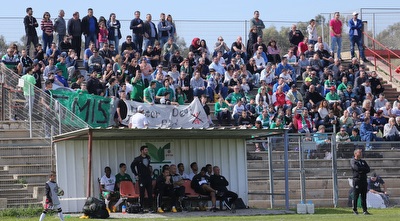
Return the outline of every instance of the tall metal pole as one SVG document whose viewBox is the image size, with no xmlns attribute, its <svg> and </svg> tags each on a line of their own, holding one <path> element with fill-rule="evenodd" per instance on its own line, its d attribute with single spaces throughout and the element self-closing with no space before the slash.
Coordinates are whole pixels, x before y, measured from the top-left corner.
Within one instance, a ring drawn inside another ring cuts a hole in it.
<svg viewBox="0 0 400 221">
<path fill-rule="evenodd" d="M 289 142 L 288 135 L 288 131 L 286 128 L 284 135 L 284 165 L 285 183 L 285 206 L 286 210 L 289 210 L 289 170 L 288 156 Z"/>
<path fill-rule="evenodd" d="M 92 176 L 92 137 L 92 130 L 89 129 L 88 134 L 88 156 L 87 154 L 88 160 L 88 169 L 87 186 L 87 194 L 86 192 L 87 197 L 90 197 L 91 195 Z"/>
<path fill-rule="evenodd" d="M 29 107 L 28 106 L 29 118 L 29 133 L 31 139 L 32 137 L 32 108 L 33 102 L 31 102 L 32 100 L 32 96 L 34 96 L 33 91 L 31 91 L 32 89 L 32 85 L 30 83 L 26 82 L 24 83 L 28 83 L 28 88 L 29 92 L 28 101 L 27 100 Z"/>
<path fill-rule="evenodd" d="M 273 161 L 272 152 L 272 147 L 270 139 L 270 137 L 268 137 L 268 154 L 269 172 L 269 178 L 270 186 L 269 184 L 270 190 L 270 204 L 271 210 L 274 206 L 274 197 L 275 199 L 274 190 L 274 183 L 273 170 L 273 166 L 272 159 Z"/>
<path fill-rule="evenodd" d="M 299 137 L 300 141 L 299 139 L 299 160 L 300 166 L 299 164 L 300 174 L 300 179 L 301 197 L 301 202 L 307 203 L 306 202 L 306 185 L 305 176 L 304 161 L 303 152 L 304 154 L 303 147 L 301 140 L 301 137 Z"/>
<path fill-rule="evenodd" d="M 333 128 L 333 133 L 331 139 L 332 143 L 331 147 L 332 159 L 332 169 L 333 187 L 333 199 L 334 207 L 336 208 L 338 205 L 338 187 L 337 168 L 337 159 L 336 144 L 336 140 L 335 136 L 336 132 L 336 126 L 334 123 Z"/>
</svg>

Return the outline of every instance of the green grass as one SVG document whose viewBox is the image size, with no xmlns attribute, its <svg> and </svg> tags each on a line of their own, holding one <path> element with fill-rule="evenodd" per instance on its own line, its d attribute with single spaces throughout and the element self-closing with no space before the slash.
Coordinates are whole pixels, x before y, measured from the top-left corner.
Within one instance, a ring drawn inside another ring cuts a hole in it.
<svg viewBox="0 0 400 221">
<path fill-rule="evenodd" d="M 356 216 L 352 214 L 351 208 L 338 208 L 334 209 L 330 208 L 320 208 L 315 210 L 316 213 L 311 215 L 300 215 L 296 214 L 284 215 L 276 215 L 254 216 L 230 216 L 218 217 L 214 216 L 204 217 L 197 217 L 175 218 L 173 217 L 153 219 L 149 218 L 145 220 L 175 220 L 179 221 L 183 220 L 198 221 L 225 220 L 234 221 L 239 221 L 248 220 L 253 221 L 260 220 L 277 221 L 296 220 L 319 221 L 323 220 L 326 221 L 334 220 L 347 221 L 363 220 L 390 221 L 396 221 L 400 219 L 400 208 L 378 209 L 371 209 L 370 212 L 374 215 L 368 216 L 361 215 Z M 1 216 L 2 212 L 1 210 L 0 215 L 0 220 L 5 221 L 36 221 L 39 219 L 39 215 L 32 217 L 27 218 L 17 217 Z M 64 221 L 74 221 L 83 220 L 74 216 L 70 217 L 68 214 Z M 59 220 L 57 216 L 51 215 L 53 216 L 47 216 L 45 220 L 54 221 Z M 128 220 L 126 219 L 106 219 L 114 221 L 120 220 Z"/>
</svg>

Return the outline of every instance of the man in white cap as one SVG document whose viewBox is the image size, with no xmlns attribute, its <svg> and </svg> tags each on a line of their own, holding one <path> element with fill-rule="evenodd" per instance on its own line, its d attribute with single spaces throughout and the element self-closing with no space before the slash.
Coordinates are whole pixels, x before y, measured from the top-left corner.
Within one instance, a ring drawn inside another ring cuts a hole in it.
<svg viewBox="0 0 400 221">
<path fill-rule="evenodd" d="M 361 59 L 365 62 L 367 61 L 364 54 L 363 41 L 362 30 L 363 32 L 363 24 L 361 20 L 357 18 L 358 14 L 358 12 L 353 12 L 353 18 L 348 21 L 349 30 L 350 44 L 351 58 L 355 57 L 354 48 L 355 44 L 357 44 L 359 51 Z"/>
<path fill-rule="evenodd" d="M 129 123 L 129 128 L 134 128 L 143 129 L 148 127 L 149 123 L 145 115 L 144 114 L 144 109 L 141 105 L 137 107 L 137 112 L 133 115 L 131 117 Z"/>
</svg>

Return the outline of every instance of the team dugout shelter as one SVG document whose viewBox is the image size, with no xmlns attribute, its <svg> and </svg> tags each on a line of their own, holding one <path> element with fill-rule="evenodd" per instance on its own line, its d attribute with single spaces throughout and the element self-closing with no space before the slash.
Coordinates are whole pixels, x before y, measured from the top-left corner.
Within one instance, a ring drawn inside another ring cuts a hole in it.
<svg viewBox="0 0 400 221">
<path fill-rule="evenodd" d="M 183 163 L 187 174 L 191 173 L 190 166 L 191 162 L 197 162 L 199 169 L 207 164 L 221 167 L 221 173 L 229 182 L 228 188 L 238 194 L 247 205 L 248 201 L 247 160 L 246 144 L 247 140 L 263 138 L 263 137 L 281 135 L 287 138 L 287 130 L 269 130 L 226 128 L 186 129 L 99 129 L 88 128 L 58 135 L 53 138 L 53 145 L 55 151 L 57 182 L 65 193 L 61 200 L 63 210 L 67 212 L 81 212 L 86 198 L 91 196 L 98 197 L 100 193 L 98 179 L 104 175 L 104 167 L 109 166 L 112 171 L 112 175 L 116 175 L 119 171 L 119 163 L 126 163 L 128 168 L 127 172 L 134 180 L 134 175 L 130 169 L 130 165 L 134 158 L 140 154 L 140 148 L 143 144 L 148 146 L 154 175 L 161 174 L 161 167 L 166 164 L 174 164 Z"/>
</svg>

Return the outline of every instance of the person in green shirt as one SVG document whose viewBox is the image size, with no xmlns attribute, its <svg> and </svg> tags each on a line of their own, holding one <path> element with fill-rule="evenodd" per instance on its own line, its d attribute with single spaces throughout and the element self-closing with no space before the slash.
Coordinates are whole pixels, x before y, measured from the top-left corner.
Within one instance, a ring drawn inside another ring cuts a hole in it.
<svg viewBox="0 0 400 221">
<path fill-rule="evenodd" d="M 327 93 L 325 97 L 326 100 L 330 102 L 340 102 L 340 96 L 336 93 L 336 89 L 333 85 L 330 89 L 330 92 Z"/>
<path fill-rule="evenodd" d="M 217 101 L 214 106 L 215 112 L 216 118 L 217 116 L 219 126 L 221 126 L 224 118 L 225 120 L 226 118 L 227 125 L 231 125 L 231 112 L 230 112 L 228 104 L 225 102 L 223 97 L 221 95 L 218 99 L 218 103 Z"/>
<path fill-rule="evenodd" d="M 67 67 L 65 62 L 66 60 L 66 55 L 67 57 L 66 53 L 62 53 L 59 57 L 58 59 L 59 61 L 55 66 L 57 67 L 55 68 L 62 70 L 62 76 L 67 80 L 68 80 L 69 76 Z"/>
<path fill-rule="evenodd" d="M 149 86 L 145 89 L 144 88 L 143 95 L 143 99 L 144 103 L 153 104 L 155 103 L 155 95 L 156 81 L 151 81 Z"/>
<path fill-rule="evenodd" d="M 343 76 L 345 77 L 342 77 L 342 81 L 341 84 L 338 85 L 337 92 L 339 95 L 343 94 L 344 90 L 345 92 L 349 84 L 347 77 Z"/>
<path fill-rule="evenodd" d="M 239 90 L 240 90 L 239 86 L 237 85 L 235 85 L 234 88 L 234 92 L 230 93 L 226 98 L 225 101 L 228 106 L 232 108 L 233 108 L 233 107 L 238 101 L 242 99 L 243 96 L 242 95 Z"/>
<path fill-rule="evenodd" d="M 23 93 L 25 97 L 26 102 L 25 107 L 29 107 L 28 105 L 33 108 L 34 100 L 35 97 L 34 92 L 34 85 L 36 84 L 36 80 L 33 76 L 33 69 L 32 67 L 28 67 L 26 70 L 26 74 L 21 77 L 21 80 L 22 78 L 24 82 L 23 89 Z"/>
<path fill-rule="evenodd" d="M 133 101 L 142 102 L 143 102 L 143 95 L 145 87 L 144 80 L 143 82 L 142 75 L 138 69 L 135 76 L 131 81 L 132 87 L 132 92 L 131 90 L 130 96 Z"/>
<path fill-rule="evenodd" d="M 126 173 L 127 168 L 125 163 L 122 163 L 119 165 L 120 171 L 119 173 L 115 175 L 115 185 L 114 190 L 117 192 L 119 192 L 120 185 L 121 181 L 129 181 L 133 182 L 133 181 L 129 174 Z M 112 212 L 116 212 L 117 209 L 119 205 L 123 202 L 123 198 L 119 198 L 119 199 L 116 204 L 112 207 Z"/>
<path fill-rule="evenodd" d="M 284 129 L 284 124 L 283 124 L 281 119 L 280 118 L 276 118 L 275 121 L 272 122 L 270 126 L 270 129 Z"/>
<path fill-rule="evenodd" d="M 187 97 L 185 93 L 183 93 L 182 88 L 179 86 L 177 86 L 175 90 L 175 98 L 178 104 L 180 105 L 184 105 L 187 100 Z"/>
<path fill-rule="evenodd" d="M 164 87 L 160 88 L 157 92 L 156 95 L 156 99 L 161 99 L 168 91 L 169 95 L 170 101 L 174 101 L 175 99 L 175 94 L 173 89 L 171 87 L 170 89 L 170 84 L 169 79 L 166 79 L 162 82 L 164 83 Z"/>
</svg>

